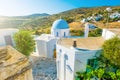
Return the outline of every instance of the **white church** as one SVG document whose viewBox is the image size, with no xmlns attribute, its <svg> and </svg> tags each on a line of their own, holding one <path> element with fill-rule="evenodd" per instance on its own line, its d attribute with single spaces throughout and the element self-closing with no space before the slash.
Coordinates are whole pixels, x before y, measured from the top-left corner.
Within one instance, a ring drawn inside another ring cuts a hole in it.
<svg viewBox="0 0 120 80">
<path fill-rule="evenodd" d="M 53 24 L 51 30 L 51 34 L 43 34 L 35 39 L 36 41 L 36 52 L 39 56 L 44 57 L 50 58 L 54 58 L 54 54 L 56 53 L 54 53 L 56 50 L 56 44 L 57 40 L 64 38 L 69 38 L 70 36 L 70 32 L 69 27 L 66 21 L 62 19 L 58 19 L 60 20 L 56 20 Z"/>
<path fill-rule="evenodd" d="M 88 63 L 88 60 L 96 58 L 96 56 L 99 56 L 98 50 L 99 52 L 101 49 L 101 47 L 105 40 L 109 39 L 116 35 L 120 35 L 120 29 L 103 29 L 102 36 L 100 37 L 88 37 L 89 31 L 89 23 L 86 23 L 85 26 L 85 34 L 83 38 L 71 38 L 70 36 L 70 32 L 69 27 L 66 21 L 62 19 L 59 19 L 54 22 L 51 29 L 51 34 L 43 34 L 40 36 L 36 38 L 36 44 L 37 54 L 42 57 L 53 58 L 54 58 L 54 50 L 56 50 L 56 55 L 57 55 L 56 59 L 57 71 L 57 80 L 75 80 L 76 72 L 82 72 L 86 71 L 86 67 Z"/>
</svg>

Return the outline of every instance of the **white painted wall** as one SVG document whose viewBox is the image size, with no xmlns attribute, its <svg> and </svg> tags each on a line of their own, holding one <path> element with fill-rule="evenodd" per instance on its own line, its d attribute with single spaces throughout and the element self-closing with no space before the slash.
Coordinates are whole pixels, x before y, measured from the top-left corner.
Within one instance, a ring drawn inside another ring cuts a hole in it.
<svg viewBox="0 0 120 80">
<path fill-rule="evenodd" d="M 74 67 L 75 57 L 74 59 L 75 53 L 74 52 L 76 51 L 72 50 L 71 50 L 63 46 L 57 45 L 57 57 L 56 61 L 57 65 L 57 78 L 60 80 L 74 80 Z M 65 55 L 69 56 L 68 57 L 68 60 L 65 60 Z M 71 69 L 71 71 L 67 66 L 69 65 Z M 58 63 L 59 61 L 59 65 Z"/>
<path fill-rule="evenodd" d="M 87 71 L 86 70 L 86 68 L 88 59 L 90 59 L 95 58 L 95 54 L 96 54 L 98 50 L 94 50 L 90 51 L 92 50 L 88 51 L 77 50 L 74 48 L 67 48 L 58 44 L 57 45 L 57 57 L 56 61 L 57 65 L 57 78 L 60 80 L 74 80 L 75 78 L 76 72 L 82 71 L 81 72 Z M 65 66 L 64 61 L 64 59 L 65 61 L 64 55 L 67 55 L 68 57 L 68 59 Z M 71 69 L 70 71 L 67 67 L 67 65 L 69 65 Z"/>
<path fill-rule="evenodd" d="M 107 40 L 111 38 L 116 35 L 116 34 L 106 29 L 103 29 L 102 36 L 105 40 Z"/>
<path fill-rule="evenodd" d="M 51 29 L 51 34 L 55 36 L 56 37 L 65 38 L 65 37 L 69 37 L 70 35 L 70 30 L 68 29 Z M 64 32 L 65 32 L 65 36 L 64 37 Z M 58 31 L 58 35 L 57 37 L 57 33 Z"/>
<path fill-rule="evenodd" d="M 96 57 L 95 56 L 98 50 L 92 50 L 88 51 L 80 51 L 76 52 L 75 57 L 75 73 L 79 71 L 82 72 L 86 71 L 88 60 L 88 59 L 92 59 Z"/>
<path fill-rule="evenodd" d="M 88 23 L 86 23 L 85 26 L 84 32 L 84 36 L 85 38 L 88 37 L 89 32 L 89 28 L 90 24 Z"/>
<path fill-rule="evenodd" d="M 14 46 L 15 44 L 14 45 L 13 35 L 20 30 L 16 29 L 12 29 L 6 28 L 8 29 L 0 29 L 0 46 L 6 46 L 5 39 L 4 41 L 4 36 L 9 35 L 12 37 L 12 41 Z"/>
<path fill-rule="evenodd" d="M 40 57 L 46 57 L 47 55 L 47 46 L 45 45 L 47 45 L 46 41 L 40 40 L 36 40 L 36 49 L 38 50 L 36 50 L 38 53 Z"/>
<path fill-rule="evenodd" d="M 42 57 L 53 58 L 54 52 L 55 47 L 57 39 L 53 39 L 49 41 L 41 40 L 36 40 L 36 47 L 37 55 L 38 53 L 40 57 Z"/>
<path fill-rule="evenodd" d="M 50 58 L 54 58 L 54 49 L 56 49 L 56 41 L 58 40 L 55 39 L 53 39 L 47 42 L 47 57 Z"/>
</svg>

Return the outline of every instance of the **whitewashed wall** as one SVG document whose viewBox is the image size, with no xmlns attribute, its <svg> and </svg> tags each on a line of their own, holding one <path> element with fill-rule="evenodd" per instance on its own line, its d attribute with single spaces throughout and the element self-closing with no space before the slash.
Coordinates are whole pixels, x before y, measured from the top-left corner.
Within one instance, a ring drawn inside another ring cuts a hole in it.
<svg viewBox="0 0 120 80">
<path fill-rule="evenodd" d="M 47 45 L 46 47 L 47 43 L 45 41 L 41 40 L 37 40 L 36 43 L 36 48 L 37 50 L 36 51 L 38 52 L 39 56 L 44 57 L 48 56 L 47 55 Z"/>
<path fill-rule="evenodd" d="M 74 80 L 76 73 L 77 72 L 82 72 L 86 71 L 86 70 L 88 59 L 92 59 L 96 57 L 95 56 L 98 51 L 98 50 L 83 51 L 75 49 L 76 48 L 67 48 L 58 44 L 57 45 L 57 57 L 56 61 L 57 65 L 57 78 L 60 80 Z M 63 55 L 67 55 L 68 57 L 67 61 L 66 59 L 66 64 L 64 64 L 65 56 Z M 67 68 L 67 65 L 70 65 L 68 66 L 72 69 L 71 70 Z"/>
<path fill-rule="evenodd" d="M 107 40 L 113 37 L 114 35 L 115 37 L 115 33 L 112 32 L 106 29 L 103 29 L 102 36 L 105 40 Z"/>
<path fill-rule="evenodd" d="M 75 73 L 79 71 L 82 72 L 86 71 L 87 63 L 88 63 L 88 59 L 92 59 L 96 57 L 95 56 L 99 50 L 91 50 L 89 51 L 80 51 L 76 52 L 75 57 Z"/>
<path fill-rule="evenodd" d="M 57 66 L 57 78 L 60 80 L 74 80 L 74 67 L 75 57 L 74 59 L 75 55 L 75 51 L 70 49 L 63 46 L 57 45 L 57 60 L 56 58 Z M 68 59 L 65 59 L 65 55 L 69 56 L 68 57 Z M 69 66 L 71 69 L 71 70 L 67 67 Z M 59 65 L 58 63 L 59 61 Z"/>
<path fill-rule="evenodd" d="M 54 49 L 56 49 L 56 39 L 53 39 L 47 42 L 47 57 L 50 58 L 54 58 Z"/>
<path fill-rule="evenodd" d="M 12 41 L 14 46 L 13 35 L 20 30 L 16 29 L 0 29 L 0 46 L 5 46 L 6 44 L 4 38 L 4 36 L 9 35 L 12 37 Z"/>
<path fill-rule="evenodd" d="M 56 43 L 56 39 L 53 39 L 49 41 L 40 40 L 36 40 L 36 50 L 38 55 L 42 57 L 53 58 L 54 53 L 54 49 L 57 47 L 55 47 Z"/>
<path fill-rule="evenodd" d="M 66 35 L 65 37 L 69 37 L 70 35 L 70 30 L 68 29 L 53 29 L 55 30 L 51 29 L 51 34 L 55 36 L 56 37 L 57 37 L 63 38 L 64 36 L 64 31 Z M 58 36 L 57 36 L 57 32 L 58 32 Z"/>
</svg>

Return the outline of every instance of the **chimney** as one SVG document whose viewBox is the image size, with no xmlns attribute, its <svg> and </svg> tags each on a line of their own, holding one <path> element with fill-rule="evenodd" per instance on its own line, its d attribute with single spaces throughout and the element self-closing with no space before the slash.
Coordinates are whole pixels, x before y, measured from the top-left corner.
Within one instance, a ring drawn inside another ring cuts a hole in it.
<svg viewBox="0 0 120 80">
<path fill-rule="evenodd" d="M 76 48 L 77 46 L 76 40 L 74 40 L 73 43 L 73 47 Z"/>
</svg>

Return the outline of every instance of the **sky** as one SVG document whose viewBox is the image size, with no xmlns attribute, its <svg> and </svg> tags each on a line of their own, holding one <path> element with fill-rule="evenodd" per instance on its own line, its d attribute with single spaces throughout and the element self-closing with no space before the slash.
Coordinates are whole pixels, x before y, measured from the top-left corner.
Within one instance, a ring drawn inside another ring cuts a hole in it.
<svg viewBox="0 0 120 80">
<path fill-rule="evenodd" d="M 54 14 L 68 10 L 81 7 L 89 7 L 104 6 L 113 6 L 120 5 L 120 0 L 0 0 L 0 15 L 3 16 L 19 16 L 28 15 L 36 13 L 43 13 Z"/>
</svg>

